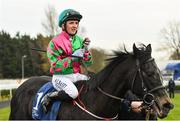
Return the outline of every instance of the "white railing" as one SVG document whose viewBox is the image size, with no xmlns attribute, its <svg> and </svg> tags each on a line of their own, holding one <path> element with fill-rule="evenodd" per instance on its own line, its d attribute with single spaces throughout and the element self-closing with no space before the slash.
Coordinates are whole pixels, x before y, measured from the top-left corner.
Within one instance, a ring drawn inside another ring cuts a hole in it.
<svg viewBox="0 0 180 121">
<path fill-rule="evenodd" d="M 7 90 L 17 88 L 27 79 L 22 80 L 20 79 L 1 79 L 0 82 L 0 90 Z"/>
</svg>

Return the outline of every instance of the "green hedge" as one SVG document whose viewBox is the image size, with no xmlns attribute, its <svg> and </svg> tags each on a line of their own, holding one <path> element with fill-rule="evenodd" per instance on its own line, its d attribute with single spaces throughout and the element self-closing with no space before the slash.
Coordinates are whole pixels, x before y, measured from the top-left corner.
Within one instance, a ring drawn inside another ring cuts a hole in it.
<svg viewBox="0 0 180 121">
<path fill-rule="evenodd" d="M 180 90 L 180 85 L 176 85 L 175 90 Z"/>
<path fill-rule="evenodd" d="M 10 90 L 1 90 L 1 96 L 9 95 L 10 94 Z M 12 89 L 12 93 L 14 93 L 16 89 Z"/>
<path fill-rule="evenodd" d="M 10 97 L 10 90 L 1 90 L 0 100 L 9 99 Z M 16 89 L 12 89 L 12 95 L 15 93 Z"/>
</svg>

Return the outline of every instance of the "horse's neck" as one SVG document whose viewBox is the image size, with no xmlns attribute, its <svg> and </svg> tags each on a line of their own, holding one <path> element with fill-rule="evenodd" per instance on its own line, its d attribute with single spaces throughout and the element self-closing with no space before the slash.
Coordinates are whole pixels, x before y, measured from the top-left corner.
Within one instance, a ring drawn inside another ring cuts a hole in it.
<svg viewBox="0 0 180 121">
<path fill-rule="evenodd" d="M 84 99 L 86 103 L 87 109 L 93 112 L 98 115 L 103 116 L 107 116 L 111 117 L 115 115 L 117 115 L 114 113 L 118 113 L 117 112 L 120 106 L 120 100 L 114 99 L 113 98 L 106 95 L 101 92 L 96 88 L 95 89 L 88 92 L 82 97 Z M 117 84 L 115 84 L 109 83 L 111 84 L 107 83 L 111 81 L 112 80 L 107 80 L 107 81 L 103 83 L 103 84 L 99 86 L 102 90 L 114 96 L 115 96 L 119 95 L 116 93 L 118 93 L 116 89 L 117 88 Z M 113 115 L 112 114 L 113 112 Z"/>
<path fill-rule="evenodd" d="M 127 70 L 132 68 L 130 66 L 125 68 L 122 64 L 121 68 L 115 68 L 117 67 L 113 65 L 110 67 L 108 67 L 103 70 L 96 75 L 96 79 L 95 77 L 94 80 L 91 81 L 91 85 L 92 85 L 97 88 L 94 88 L 96 89 L 90 91 L 83 96 L 82 96 L 87 105 L 87 109 L 88 109 L 97 114 L 104 114 L 104 116 L 108 116 L 107 115 L 111 117 L 113 115 L 111 114 L 117 113 L 117 112 L 120 107 L 120 105 L 121 101 L 106 95 L 98 90 L 98 86 L 99 87 L 105 92 L 113 96 L 119 97 L 123 97 L 123 95 L 125 92 L 126 87 L 125 85 L 127 82 L 127 76 L 123 75 L 130 70 Z M 120 66 L 119 64 L 118 66 Z"/>
</svg>

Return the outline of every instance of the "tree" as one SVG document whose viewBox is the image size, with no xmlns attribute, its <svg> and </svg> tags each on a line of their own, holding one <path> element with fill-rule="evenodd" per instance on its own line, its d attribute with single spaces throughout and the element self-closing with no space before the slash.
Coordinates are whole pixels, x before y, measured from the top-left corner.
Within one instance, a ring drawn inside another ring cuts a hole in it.
<svg viewBox="0 0 180 121">
<path fill-rule="evenodd" d="M 26 55 L 27 56 L 24 61 L 25 77 L 35 76 L 42 75 L 47 75 L 49 72 L 49 66 L 47 60 L 46 53 L 45 53 L 34 51 L 30 48 L 40 48 L 44 49 L 46 48 L 48 43 L 51 38 L 49 37 L 45 37 L 40 34 L 35 38 L 32 38 L 28 35 L 20 35 L 19 31 L 16 35 L 17 36 L 11 37 L 7 32 L 1 31 L 0 32 L 0 58 L 1 56 L 0 63 L 0 78 L 21 78 L 22 73 L 22 62 L 21 60 L 24 55 Z"/>
<path fill-rule="evenodd" d="M 52 37 L 56 35 L 57 35 L 58 31 L 59 31 L 58 28 L 58 22 L 56 21 L 57 19 L 57 15 L 55 7 L 51 5 L 50 6 L 49 4 L 47 9 L 45 9 L 46 21 L 41 23 L 43 24 L 42 25 L 47 34 Z"/>
<path fill-rule="evenodd" d="M 11 53 L 10 48 L 11 50 L 10 46 L 11 45 L 7 43 L 10 43 L 11 39 L 11 38 L 10 34 L 6 33 L 8 32 L 2 31 L 0 33 L 0 58 L 1 56 L 0 63 L 0 78 L 4 78 L 5 72 L 7 75 L 8 71 L 7 71 L 9 68 L 10 61 L 9 57 Z"/>
<path fill-rule="evenodd" d="M 45 75 L 49 73 L 49 67 L 50 67 L 47 57 L 46 53 L 39 52 L 40 56 L 39 58 L 41 61 L 41 63 L 39 63 L 41 70 L 43 73 Z M 38 44 L 39 46 L 40 44 L 39 48 L 43 50 L 46 50 L 49 42 L 52 38 L 50 37 L 45 37 L 41 35 L 37 35 L 37 40 L 36 40 Z"/>
<path fill-rule="evenodd" d="M 92 66 L 91 65 L 88 69 L 91 71 L 96 73 L 103 69 L 105 67 L 106 63 L 105 58 L 106 60 L 106 54 L 104 50 L 102 49 L 97 48 L 94 48 L 90 49 L 90 50 L 92 54 L 93 63 Z"/>
<path fill-rule="evenodd" d="M 180 59 L 180 22 L 172 21 L 174 22 L 170 22 L 168 26 L 163 28 L 161 31 L 161 33 L 164 39 L 167 40 L 167 45 L 168 49 L 171 49 L 172 53 L 170 57 L 170 59 Z"/>
</svg>

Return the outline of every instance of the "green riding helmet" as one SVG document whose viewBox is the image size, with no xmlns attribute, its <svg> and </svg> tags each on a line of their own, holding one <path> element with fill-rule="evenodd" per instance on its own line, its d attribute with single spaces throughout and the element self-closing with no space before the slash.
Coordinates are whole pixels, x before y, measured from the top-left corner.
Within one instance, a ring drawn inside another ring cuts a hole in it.
<svg viewBox="0 0 180 121">
<path fill-rule="evenodd" d="M 58 24 L 60 28 L 61 27 L 62 27 L 63 22 L 66 22 L 68 20 L 76 20 L 80 21 L 82 19 L 82 15 L 78 12 L 72 9 L 67 9 L 63 11 L 59 16 Z"/>
</svg>

